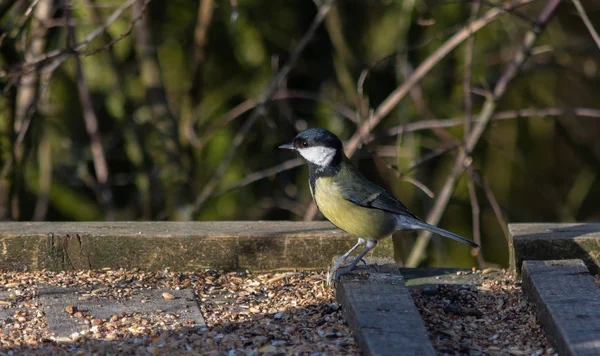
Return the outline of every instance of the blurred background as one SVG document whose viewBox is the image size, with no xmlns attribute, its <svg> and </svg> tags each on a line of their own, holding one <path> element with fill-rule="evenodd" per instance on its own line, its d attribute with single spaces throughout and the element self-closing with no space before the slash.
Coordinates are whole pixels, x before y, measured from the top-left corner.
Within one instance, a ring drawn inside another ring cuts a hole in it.
<svg viewBox="0 0 600 356">
<path fill-rule="evenodd" d="M 558 1 L 559 7 L 544 19 L 545 0 L 498 1 L 422 0 L 269 1 L 247 0 L 126 0 L 0 0 L 0 221 L 59 220 L 301 220 L 322 219 L 312 205 L 305 165 L 291 153 L 277 150 L 277 146 L 290 141 L 300 129 L 323 126 L 348 142 L 352 160 L 366 176 L 394 192 L 417 215 L 429 219 L 434 212 L 442 217 L 439 226 L 483 243 L 478 255 L 456 243 L 433 237 L 414 255 L 415 234 L 401 234 L 395 240 L 397 261 L 407 265 L 482 267 L 508 264 L 507 222 L 600 221 L 600 139 L 600 49 L 593 39 L 593 24 L 600 25 L 600 1 Z M 489 118 L 467 153 L 464 140 Z M 441 192 L 446 184 L 449 188 L 445 205 Z M 586 27 L 582 12 L 590 19 Z"/>
</svg>

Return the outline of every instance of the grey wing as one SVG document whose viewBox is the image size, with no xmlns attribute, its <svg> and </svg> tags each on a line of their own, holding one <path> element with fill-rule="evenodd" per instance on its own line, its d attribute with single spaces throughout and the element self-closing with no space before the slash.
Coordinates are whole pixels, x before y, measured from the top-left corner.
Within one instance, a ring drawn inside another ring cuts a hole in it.
<svg viewBox="0 0 600 356">
<path fill-rule="evenodd" d="M 369 181 L 355 169 L 351 173 L 355 178 L 344 181 L 340 185 L 344 198 L 358 205 L 368 208 L 379 209 L 392 213 L 411 217 L 415 219 L 420 220 L 416 215 L 409 211 L 405 205 L 384 189 Z"/>
<path fill-rule="evenodd" d="M 409 211 L 408 208 L 393 196 L 382 188 L 370 182 L 355 169 L 352 169 L 341 176 L 346 179 L 343 179 L 338 183 L 341 188 L 344 198 L 358 205 L 368 208 L 378 209 L 401 216 L 416 219 L 412 221 L 404 219 L 400 219 L 401 223 L 399 227 L 411 229 L 427 230 L 466 244 L 474 248 L 478 248 L 477 244 L 461 236 L 429 224 L 428 224 Z"/>
</svg>

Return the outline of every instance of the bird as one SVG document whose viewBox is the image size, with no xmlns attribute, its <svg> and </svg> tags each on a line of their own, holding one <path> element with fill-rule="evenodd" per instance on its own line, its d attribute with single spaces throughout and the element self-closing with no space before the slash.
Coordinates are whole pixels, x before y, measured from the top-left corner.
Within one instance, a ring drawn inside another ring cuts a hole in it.
<svg viewBox="0 0 600 356">
<path fill-rule="evenodd" d="M 345 155 L 342 142 L 334 133 L 322 128 L 309 128 L 297 134 L 291 143 L 283 144 L 278 148 L 295 151 L 308 163 L 310 192 L 316 205 L 321 212 L 332 224 L 358 238 L 357 243 L 336 261 L 330 270 L 326 284 L 331 285 L 338 280 L 340 276 L 354 269 L 364 256 L 376 246 L 379 240 L 389 237 L 398 230 L 426 230 L 439 235 L 453 239 L 474 248 L 479 248 L 478 244 L 459 235 L 429 224 L 422 220 L 414 214 L 399 200 L 389 192 L 364 177 Z M 364 249 L 342 270 L 338 274 L 338 270 L 353 252 L 364 244 Z"/>
</svg>

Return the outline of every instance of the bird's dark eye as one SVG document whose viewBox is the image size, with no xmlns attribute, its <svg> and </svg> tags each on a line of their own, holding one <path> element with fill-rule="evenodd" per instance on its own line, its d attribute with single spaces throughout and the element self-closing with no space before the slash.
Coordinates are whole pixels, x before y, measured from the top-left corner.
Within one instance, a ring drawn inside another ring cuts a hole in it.
<svg viewBox="0 0 600 356">
<path fill-rule="evenodd" d="M 310 146 L 309 145 L 307 141 L 302 141 L 301 144 L 301 146 L 306 148 L 306 147 Z"/>
</svg>

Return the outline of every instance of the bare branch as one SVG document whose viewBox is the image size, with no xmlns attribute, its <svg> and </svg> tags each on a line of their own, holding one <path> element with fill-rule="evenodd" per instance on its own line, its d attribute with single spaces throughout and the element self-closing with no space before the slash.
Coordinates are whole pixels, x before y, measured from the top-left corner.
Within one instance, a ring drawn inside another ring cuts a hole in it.
<svg viewBox="0 0 600 356">
<path fill-rule="evenodd" d="M 488 201 L 493 210 L 497 220 L 503 231 L 505 237 L 508 243 L 510 243 L 510 236 L 508 228 L 508 224 L 506 220 L 503 215 L 502 210 L 487 180 L 477 172 L 474 172 L 477 182 L 480 183 L 484 190 Z"/>
<path fill-rule="evenodd" d="M 23 123 L 13 144 L 13 152 L 19 149 L 23 142 L 27 133 L 34 115 L 37 110 L 39 104 L 39 100 L 34 102 L 34 105 L 30 106 L 23 121 Z M 58 67 L 58 65 L 53 65 L 44 72 L 41 79 L 42 84 L 41 84 L 38 96 L 43 97 L 47 90 L 54 72 Z M 5 179 L 12 165 L 16 159 L 13 154 L 7 161 L 0 172 L 0 181 Z"/>
<path fill-rule="evenodd" d="M 524 109 L 499 112 L 493 115 L 491 119 L 495 121 L 499 121 L 512 120 L 521 118 L 542 117 L 556 117 L 570 115 L 581 117 L 600 118 L 600 110 L 592 108 L 545 108 L 541 109 Z M 420 131 L 435 128 L 447 128 L 464 125 L 465 118 L 453 118 L 449 119 L 444 119 L 428 120 L 413 122 L 397 126 L 381 132 L 373 134 L 369 134 L 365 140 L 367 144 L 379 139 L 403 134 L 404 133 Z M 476 124 L 480 123 L 480 119 L 471 121 Z"/>
<path fill-rule="evenodd" d="M 100 35 L 129 8 L 138 0 L 127 0 L 107 18 L 103 25 L 95 29 L 86 36 L 83 41 L 69 49 L 58 49 L 29 58 L 20 68 L 7 72 L 0 69 L 0 78 L 8 76 L 21 76 L 30 72 L 37 70 L 39 66 L 49 67 L 54 67 L 56 64 L 52 62 L 59 62 L 59 64 L 65 61 L 67 56 L 75 52 L 79 52 L 85 49 L 94 39 Z M 83 55 L 89 56 L 112 47 L 118 42 L 129 35 L 132 31 L 136 23 L 141 17 L 146 7 L 151 0 L 142 0 L 143 2 L 141 13 L 139 17 L 133 19 L 128 30 L 112 42 L 101 48 Z M 50 64 L 45 63 L 50 62 Z"/>
<path fill-rule="evenodd" d="M 284 162 L 278 165 L 259 171 L 246 175 L 244 178 L 236 183 L 224 188 L 219 191 L 216 195 L 221 195 L 233 190 L 246 186 L 255 182 L 291 169 L 302 165 L 303 163 L 302 158 L 296 158 Z"/>
<path fill-rule="evenodd" d="M 428 223 L 435 225 L 440 221 L 442 215 L 446 208 L 453 193 L 456 182 L 464 170 L 468 157 L 476 145 L 490 122 L 498 100 L 503 96 L 510 81 L 514 79 L 528 57 L 531 49 L 548 22 L 552 17 L 557 6 L 560 4 L 561 0 L 552 0 L 548 2 L 539 15 L 535 25 L 531 30 L 526 33 L 520 50 L 516 53 L 512 61 L 505 70 L 499 79 L 493 91 L 488 97 L 481 111 L 479 118 L 479 122 L 474 126 L 465 143 L 465 150 L 460 152 L 455 161 L 453 167 L 444 184 L 427 218 Z M 406 265 L 409 267 L 416 267 L 425 257 L 426 249 L 432 234 L 427 232 L 423 232 L 419 236 L 416 243 L 410 253 Z"/>
<path fill-rule="evenodd" d="M 425 184 L 416 179 L 411 177 L 405 176 L 405 172 L 401 172 L 396 165 L 391 164 L 380 158 L 380 157 L 375 151 L 369 150 L 368 152 L 376 159 L 380 159 L 387 169 L 394 171 L 396 177 L 401 179 L 412 184 L 418 188 L 431 198 L 433 198 L 435 195 Z"/>
<path fill-rule="evenodd" d="M 481 246 L 481 236 L 480 215 L 481 211 L 477 196 L 474 182 L 473 167 L 469 165 L 468 172 L 468 176 L 467 183 L 472 213 L 472 224 L 473 238 L 474 242 Z M 479 266 L 482 267 L 485 265 L 485 261 L 483 257 L 481 249 L 473 249 Z"/>
<path fill-rule="evenodd" d="M 418 160 L 414 162 L 407 168 L 402 171 L 401 174 L 403 176 L 427 162 L 444 154 L 454 150 L 461 146 L 459 143 L 451 143 L 432 152 L 428 154 L 424 155 Z"/>
<path fill-rule="evenodd" d="M 92 99 L 86 82 L 83 74 L 83 70 L 79 54 L 75 53 L 74 57 L 76 66 L 76 78 L 79 96 L 83 111 L 83 115 L 86 131 L 90 139 L 90 146 L 97 184 L 97 192 L 100 203 L 105 208 L 106 220 L 111 221 L 116 220 L 116 212 L 114 208 L 113 201 L 112 192 L 109 185 L 109 170 L 99 130 L 98 119 L 93 109 Z M 67 47 L 75 44 L 75 28 L 69 25 L 70 9 L 70 1 L 66 0 L 65 15 L 65 28 L 67 35 Z"/>
<path fill-rule="evenodd" d="M 572 0 L 572 1 L 578 12 L 582 20 L 596 44 L 599 49 L 600 49 L 600 37 L 588 17 L 586 12 L 581 3 L 579 0 Z"/>
<path fill-rule="evenodd" d="M 266 197 L 260 200 L 259 200 L 258 204 L 261 208 L 266 209 L 271 209 L 275 208 L 289 211 L 298 216 L 302 216 L 306 207 L 303 204 L 299 203 L 295 200 L 282 198 L 278 199 L 274 199 L 269 197 Z"/>
<path fill-rule="evenodd" d="M 217 131 L 221 129 L 247 112 L 258 107 L 261 103 L 262 99 L 258 97 L 249 99 L 239 104 L 224 114 L 220 120 L 204 130 L 200 136 L 191 136 L 190 141 L 196 148 L 200 148 L 205 145 L 208 139 Z M 351 121 L 355 123 L 360 123 L 359 119 L 356 113 L 346 106 L 325 100 L 321 98 L 317 95 L 306 91 L 282 89 L 273 94 L 271 100 L 303 99 L 310 100 L 329 106 L 339 114 Z"/>
<path fill-rule="evenodd" d="M 193 212 L 196 213 L 211 196 L 216 188 L 221 178 L 225 173 L 243 141 L 246 135 L 256 121 L 265 111 L 267 103 L 279 87 L 280 83 L 289 73 L 301 54 L 313 37 L 333 5 L 333 0 L 322 5 L 310 26 L 291 55 L 287 64 L 283 67 L 271 81 L 260 101 L 260 105 L 256 108 L 237 133 L 232 142 L 231 147 L 225 158 L 221 162 L 215 173 L 211 179 L 206 185 L 194 203 Z"/>
<path fill-rule="evenodd" d="M 1 178 L 0 180 L 4 180 L 10 168 L 13 167 L 13 181 L 11 185 L 11 213 L 14 220 L 20 220 L 20 199 L 21 185 L 23 184 L 24 162 L 28 148 L 22 145 L 31 123 L 37 110 L 42 92 L 40 85 L 40 73 L 34 72 L 23 76 L 18 80 L 19 84 L 16 99 L 14 131 L 17 136 L 12 145 L 11 157 L 2 169 Z M 44 0 L 31 4 L 27 11 L 34 13 L 32 24 L 32 28 L 39 32 L 38 36 L 32 40 L 30 46 L 26 49 L 25 58 L 29 58 L 37 55 L 43 52 L 47 42 L 47 31 L 42 22 L 52 16 L 53 2 L 50 0 Z"/>
<path fill-rule="evenodd" d="M 38 189 L 34 211 L 32 216 L 32 220 L 37 221 L 42 221 L 46 219 L 49 203 L 50 193 L 52 185 L 53 168 L 52 159 L 52 147 L 50 143 L 50 139 L 46 131 L 46 123 L 44 122 L 40 125 L 42 132 L 38 148 L 38 158 L 39 176 Z"/>
<path fill-rule="evenodd" d="M 471 36 L 467 39 L 465 53 L 465 67 L 463 83 L 463 90 L 465 110 L 464 139 L 468 137 L 471 128 L 472 114 L 471 80 L 472 74 L 472 61 L 474 40 L 474 36 Z M 469 22 L 473 22 L 475 19 L 479 10 L 480 4 L 480 0 L 474 0 L 472 4 L 470 18 Z"/>
<path fill-rule="evenodd" d="M 356 151 L 363 140 L 370 132 L 373 128 L 379 124 L 384 117 L 388 115 L 421 79 L 445 57 L 460 44 L 510 9 L 527 4 L 534 0 L 517 0 L 513 2 L 506 2 L 502 7 L 494 8 L 485 13 L 481 18 L 468 24 L 450 38 L 432 54 L 428 57 L 418 66 L 407 80 L 390 94 L 378 107 L 374 114 L 360 126 L 345 147 L 345 150 L 348 157 L 352 156 Z M 304 217 L 305 221 L 313 219 L 316 213 L 316 206 L 313 202 Z"/>
<path fill-rule="evenodd" d="M 149 0 L 135 2 L 132 8 L 133 18 L 141 18 L 135 28 L 136 56 L 141 72 L 141 78 L 145 90 L 146 102 L 152 114 L 152 120 L 151 124 L 154 130 L 149 135 L 160 142 L 152 152 L 153 156 L 152 168 L 156 169 L 160 178 L 162 191 L 157 194 L 156 201 L 160 202 L 158 209 L 166 208 L 165 213 L 169 219 L 187 221 L 192 219 L 191 211 L 192 197 L 190 193 L 190 175 L 189 170 L 186 166 L 186 153 L 182 148 L 179 132 L 178 121 L 171 108 L 163 78 L 163 70 L 159 60 L 156 41 L 153 34 L 150 16 L 143 16 L 144 6 Z M 159 195 L 164 191 L 165 195 Z"/>
<path fill-rule="evenodd" d="M 191 74 L 192 82 L 189 93 L 192 100 L 192 107 L 196 106 L 200 103 L 202 95 L 203 70 L 203 66 L 206 60 L 206 49 L 208 28 L 212 20 L 214 4 L 214 0 L 201 0 L 198 8 L 198 12 L 194 34 L 194 43 Z"/>
<path fill-rule="evenodd" d="M 531 2 L 534 0 L 518 0 L 514 2 L 507 2 L 500 8 L 494 8 L 485 13 L 482 17 L 466 26 L 450 38 L 422 63 L 418 66 L 409 78 L 400 86 L 391 93 L 379 106 L 372 117 L 359 128 L 350 141 L 346 148 L 347 155 L 350 156 L 356 151 L 361 140 L 369 131 L 380 123 L 383 118 L 393 110 L 396 106 L 409 92 L 412 87 L 416 84 L 434 67 L 447 55 L 459 45 L 475 33 L 496 19 L 508 9 L 523 5 Z"/>
</svg>

